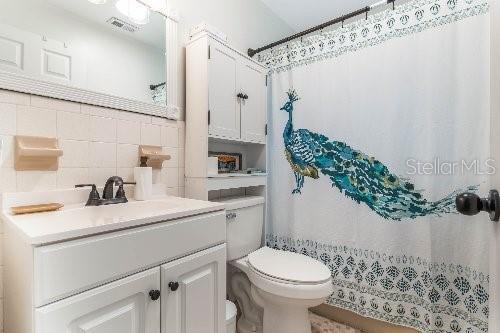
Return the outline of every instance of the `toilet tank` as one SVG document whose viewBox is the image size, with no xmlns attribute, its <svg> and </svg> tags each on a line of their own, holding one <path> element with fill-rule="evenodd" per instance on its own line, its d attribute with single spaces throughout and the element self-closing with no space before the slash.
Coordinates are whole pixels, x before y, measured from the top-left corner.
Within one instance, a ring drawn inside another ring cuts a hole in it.
<svg viewBox="0 0 500 333">
<path fill-rule="evenodd" d="M 226 234 L 227 260 L 230 261 L 242 258 L 261 247 L 264 218 L 264 197 L 256 196 L 247 196 L 243 197 L 224 198 L 216 201 L 226 204 L 226 224 L 227 222 Z"/>
</svg>

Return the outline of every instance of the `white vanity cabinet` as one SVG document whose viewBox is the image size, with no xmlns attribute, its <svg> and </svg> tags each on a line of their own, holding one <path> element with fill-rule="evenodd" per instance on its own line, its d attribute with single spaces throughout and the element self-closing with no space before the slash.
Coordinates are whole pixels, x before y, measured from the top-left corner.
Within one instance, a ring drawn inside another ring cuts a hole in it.
<svg viewBox="0 0 500 333">
<path fill-rule="evenodd" d="M 223 273 L 226 266 L 226 248 L 219 248 L 206 251 L 163 265 L 161 269 L 162 303 L 162 333 L 219 333 L 225 330 L 225 299 L 226 293 Z"/>
<path fill-rule="evenodd" d="M 205 126 L 201 123 L 200 130 L 206 131 L 207 125 L 209 137 L 253 143 L 265 143 L 266 139 L 267 107 L 267 71 L 265 67 L 229 46 L 212 37 L 207 33 L 201 33 L 188 43 L 186 55 L 187 59 L 187 123 L 195 124 L 200 118 L 206 122 Z"/>
<path fill-rule="evenodd" d="M 46 306 L 35 310 L 35 333 L 107 333 L 116 332 L 145 333 L 160 333 L 160 320 L 161 312 L 159 299 L 153 300 L 148 293 L 160 292 L 160 268 L 155 268 L 123 279 Z"/>
<path fill-rule="evenodd" d="M 172 206 L 171 212 L 163 209 L 156 218 L 153 211 L 144 209 L 145 218 L 126 219 L 141 205 L 147 207 L 164 207 L 161 202 L 129 204 L 118 207 L 94 207 L 38 215 L 17 217 L 5 214 L 5 314 L 4 333 L 225 333 L 226 248 L 225 244 L 226 222 L 224 207 L 213 203 L 175 198 L 165 200 L 165 207 Z M 113 220 L 103 220 L 98 214 L 109 214 L 111 210 L 122 215 Z M 64 218 L 76 216 L 92 211 L 83 221 L 77 221 Z M 82 233 L 81 237 L 74 238 L 75 233 Z M 104 233 L 102 228 L 113 229 Z"/>
</svg>

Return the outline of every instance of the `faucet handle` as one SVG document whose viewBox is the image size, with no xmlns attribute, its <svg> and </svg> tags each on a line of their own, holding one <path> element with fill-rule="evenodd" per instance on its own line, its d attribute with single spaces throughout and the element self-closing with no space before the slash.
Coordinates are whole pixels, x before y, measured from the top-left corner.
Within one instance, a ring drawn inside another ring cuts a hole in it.
<svg viewBox="0 0 500 333">
<path fill-rule="evenodd" d="M 99 193 L 95 184 L 79 184 L 74 186 L 76 187 L 74 188 L 81 188 L 88 187 L 92 187 L 92 189 L 89 195 L 88 202 L 87 200 L 86 206 L 94 206 L 98 205 L 99 201 L 100 201 L 100 197 Z"/>
</svg>

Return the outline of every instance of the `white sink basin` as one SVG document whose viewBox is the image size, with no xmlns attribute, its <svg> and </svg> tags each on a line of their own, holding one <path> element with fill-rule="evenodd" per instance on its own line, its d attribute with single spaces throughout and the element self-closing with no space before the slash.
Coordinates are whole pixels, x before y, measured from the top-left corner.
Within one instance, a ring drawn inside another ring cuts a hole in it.
<svg viewBox="0 0 500 333">
<path fill-rule="evenodd" d="M 122 204 L 94 207 L 85 207 L 83 203 L 66 205 L 61 211 L 23 215 L 12 215 L 9 209 L 4 205 L 3 217 L 6 222 L 11 224 L 22 233 L 29 244 L 40 245 L 57 242 L 74 238 L 85 237 L 90 235 L 143 225 L 167 221 L 184 217 L 223 210 L 225 205 L 215 203 L 181 198 L 165 196 L 146 201 L 132 201 Z"/>
</svg>

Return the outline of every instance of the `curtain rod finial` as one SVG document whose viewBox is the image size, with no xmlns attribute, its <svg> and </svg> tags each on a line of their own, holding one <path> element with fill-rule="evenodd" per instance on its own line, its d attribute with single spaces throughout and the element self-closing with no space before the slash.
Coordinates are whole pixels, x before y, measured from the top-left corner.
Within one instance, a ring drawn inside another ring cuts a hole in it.
<svg viewBox="0 0 500 333">
<path fill-rule="evenodd" d="M 257 55 L 257 51 L 251 48 L 249 48 L 247 52 L 248 56 L 252 58 L 256 53 Z"/>
</svg>

